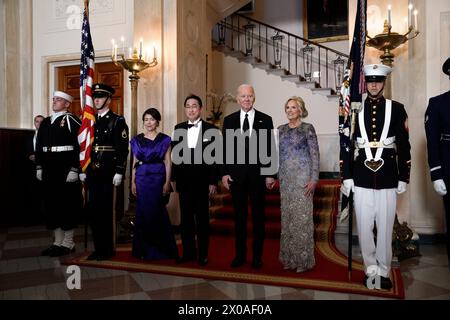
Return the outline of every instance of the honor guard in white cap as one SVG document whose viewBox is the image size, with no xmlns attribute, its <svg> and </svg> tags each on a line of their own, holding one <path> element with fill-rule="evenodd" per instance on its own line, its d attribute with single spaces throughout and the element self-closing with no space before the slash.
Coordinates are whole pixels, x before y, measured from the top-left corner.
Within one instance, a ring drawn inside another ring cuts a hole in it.
<svg viewBox="0 0 450 320">
<path fill-rule="evenodd" d="M 431 180 L 433 181 L 433 186 L 436 192 L 443 197 L 446 216 L 446 222 L 447 228 L 446 239 L 449 267 L 450 265 L 450 196 L 448 190 L 450 183 L 450 90 L 440 95 L 430 98 L 428 107 L 425 114 L 425 128 L 427 140 L 428 160 L 430 171 Z M 445 74 L 450 77 L 450 57 L 444 63 L 442 69 Z"/>
<path fill-rule="evenodd" d="M 403 105 L 397 102 L 384 98 L 383 93 L 386 77 L 391 73 L 391 68 L 381 64 L 373 64 L 364 66 L 367 95 L 360 112 L 355 115 L 356 119 L 355 130 L 353 134 L 355 149 L 353 164 L 344 163 L 344 178 L 342 191 L 345 195 L 349 195 L 351 189 L 354 193 L 354 204 L 360 245 L 364 262 L 366 276 L 364 283 L 367 287 L 374 288 L 367 281 L 381 284 L 378 289 L 392 289 L 390 274 L 392 255 L 392 234 L 396 211 L 396 196 L 406 191 L 406 186 L 409 181 L 411 161 L 407 114 Z M 376 224 L 376 245 L 374 238 L 374 228 Z"/>
<path fill-rule="evenodd" d="M 113 193 L 113 189 L 121 184 L 125 173 L 128 153 L 129 139 L 128 127 L 125 121 L 125 118 L 111 111 L 109 107 L 115 91 L 111 86 L 101 83 L 93 84 L 93 95 L 95 108 L 97 112 L 94 128 L 94 140 L 91 155 L 91 162 L 85 174 L 81 174 L 80 178 L 83 182 L 86 181 L 89 195 L 88 197 L 89 201 L 88 205 L 93 239 L 95 251 L 86 259 L 90 260 L 105 260 L 109 259 L 115 255 L 115 234 L 113 231 L 115 224 L 113 212 Z"/>
<path fill-rule="evenodd" d="M 37 172 L 37 179 L 42 181 L 44 191 L 45 215 L 47 228 L 54 231 L 54 242 L 50 247 L 43 251 L 41 255 L 54 257 L 65 255 L 75 251 L 75 244 L 73 238 L 75 228 L 80 218 L 82 202 L 81 193 L 81 186 L 78 178 L 80 162 L 79 157 L 78 131 L 81 125 L 81 121 L 68 111 L 74 97 L 62 91 L 55 91 L 52 104 L 53 114 L 42 121 L 37 134 L 35 156 Z"/>
</svg>

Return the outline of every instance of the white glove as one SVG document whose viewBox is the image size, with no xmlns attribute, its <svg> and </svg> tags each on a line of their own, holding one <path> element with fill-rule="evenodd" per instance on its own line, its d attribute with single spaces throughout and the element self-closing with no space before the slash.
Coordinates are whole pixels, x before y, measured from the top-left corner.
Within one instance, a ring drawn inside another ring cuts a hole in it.
<svg viewBox="0 0 450 320">
<path fill-rule="evenodd" d="M 339 218 L 341 223 L 343 223 L 348 217 L 349 212 L 349 208 L 348 206 L 343 210 L 342 210 Z"/>
<path fill-rule="evenodd" d="M 116 187 L 120 185 L 122 182 L 122 177 L 124 177 L 120 174 L 115 174 L 113 178 L 113 183 L 115 187 L 116 185 Z"/>
<path fill-rule="evenodd" d="M 396 192 L 397 194 L 401 194 L 405 192 L 406 191 L 407 183 L 402 181 L 400 181 L 399 180 L 398 185 Z"/>
<path fill-rule="evenodd" d="M 42 169 L 37 169 L 36 172 L 36 178 L 40 181 L 42 181 Z"/>
<path fill-rule="evenodd" d="M 78 181 L 78 173 L 73 171 L 69 171 L 68 176 L 67 174 L 66 182 L 71 183 Z"/>
<path fill-rule="evenodd" d="M 86 177 L 87 177 L 85 173 L 80 173 L 79 176 L 79 180 L 84 183 L 86 179 Z"/>
<path fill-rule="evenodd" d="M 433 181 L 433 186 L 435 190 L 439 195 L 443 196 L 447 194 L 447 191 L 445 183 L 443 179 L 441 179 Z"/>
<path fill-rule="evenodd" d="M 344 195 L 348 197 L 350 195 L 350 191 L 354 192 L 354 183 L 353 179 L 347 179 L 345 180 L 344 180 L 341 186 L 341 191 Z"/>
</svg>

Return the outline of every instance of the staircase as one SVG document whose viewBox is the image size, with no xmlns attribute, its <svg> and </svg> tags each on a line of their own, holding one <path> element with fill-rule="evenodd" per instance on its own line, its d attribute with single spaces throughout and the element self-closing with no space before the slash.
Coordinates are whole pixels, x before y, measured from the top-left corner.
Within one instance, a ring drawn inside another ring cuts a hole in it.
<svg viewBox="0 0 450 320">
<path fill-rule="evenodd" d="M 345 65 L 348 58 L 347 54 L 332 49 L 253 19 L 239 14 L 233 14 L 217 24 L 212 33 L 213 42 L 212 46 L 214 50 L 222 52 L 224 55 L 234 57 L 240 62 L 244 62 L 263 70 L 268 74 L 279 76 L 284 81 L 294 82 L 298 87 L 306 88 L 314 94 L 325 96 L 329 100 L 337 102 L 339 97 L 337 93 L 340 89 Z"/>
</svg>

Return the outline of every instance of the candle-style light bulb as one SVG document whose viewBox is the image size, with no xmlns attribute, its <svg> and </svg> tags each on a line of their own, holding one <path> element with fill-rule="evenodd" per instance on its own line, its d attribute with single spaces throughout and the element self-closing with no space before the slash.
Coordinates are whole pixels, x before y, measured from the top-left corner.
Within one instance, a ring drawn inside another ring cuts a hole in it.
<svg viewBox="0 0 450 320">
<path fill-rule="evenodd" d="M 408 6 L 408 27 L 412 26 L 412 13 L 413 5 L 410 3 Z"/>
<path fill-rule="evenodd" d="M 112 46 L 112 50 L 111 54 L 112 58 L 114 55 L 114 51 L 115 41 L 113 38 L 111 41 Z"/>
<path fill-rule="evenodd" d="M 143 49 L 143 38 L 140 38 L 139 51 L 139 56 L 142 57 Z"/>
<path fill-rule="evenodd" d="M 418 14 L 418 10 L 414 10 L 414 29 L 417 30 L 418 30 L 418 20 L 417 16 Z"/>
<path fill-rule="evenodd" d="M 125 55 L 125 40 L 124 36 L 121 36 L 121 40 L 122 50 L 123 55 Z"/>
<path fill-rule="evenodd" d="M 390 27 L 391 25 L 391 13 L 392 7 L 389 3 L 388 8 L 388 23 Z"/>
<path fill-rule="evenodd" d="M 116 43 L 114 46 L 114 60 L 117 61 L 117 52 L 118 46 Z"/>
</svg>

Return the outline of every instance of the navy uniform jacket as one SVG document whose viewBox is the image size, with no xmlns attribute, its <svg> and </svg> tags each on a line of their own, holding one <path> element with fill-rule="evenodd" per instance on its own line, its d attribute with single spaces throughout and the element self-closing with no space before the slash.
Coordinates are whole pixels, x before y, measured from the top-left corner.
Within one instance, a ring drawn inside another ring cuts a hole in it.
<svg viewBox="0 0 450 320">
<path fill-rule="evenodd" d="M 392 111 L 387 138 L 395 137 L 396 148 L 384 148 L 381 158 L 384 160 L 384 164 L 376 173 L 365 166 L 366 154 L 364 149 L 355 149 L 355 154 L 356 158 L 353 163 L 353 169 L 351 170 L 349 161 L 343 162 L 344 179 L 354 179 L 355 186 L 372 189 L 384 189 L 397 188 L 399 180 L 409 183 L 411 161 L 409 137 L 407 119 L 407 114 L 403 105 L 395 101 L 392 101 Z M 385 119 L 385 97 L 374 100 L 366 99 L 364 110 L 364 118 L 367 135 L 370 141 L 379 141 L 382 133 Z M 356 119 L 355 131 L 353 137 L 355 143 L 358 138 L 362 139 L 359 125 L 358 114 L 355 113 Z M 372 155 L 375 156 L 376 148 L 371 148 Z"/>
<path fill-rule="evenodd" d="M 51 117 L 45 118 L 41 124 L 37 137 L 36 144 L 36 165 L 38 169 L 43 169 L 43 178 L 46 180 L 50 179 L 62 182 L 64 183 L 70 170 L 79 172 L 80 163 L 79 160 L 79 155 L 78 132 L 81 125 L 81 121 L 70 113 L 65 113 L 57 118 L 51 124 Z M 61 148 L 68 148 L 73 150 L 62 150 Z"/>
<path fill-rule="evenodd" d="M 434 97 L 430 98 L 428 107 L 425 114 L 425 127 L 427 140 L 428 154 L 428 161 L 431 172 L 431 180 L 433 181 L 445 178 L 450 178 L 450 91 Z"/>
<path fill-rule="evenodd" d="M 182 190 L 188 189 L 195 185 L 209 186 L 210 185 L 217 185 L 218 179 L 219 179 L 218 164 L 206 164 L 203 157 L 201 164 L 193 164 L 195 160 L 191 159 L 191 164 L 173 164 L 172 169 L 172 175 L 171 180 L 177 182 L 177 189 Z M 202 137 L 207 130 L 219 130 L 218 128 L 211 124 L 202 120 L 201 131 L 197 141 L 197 147 L 201 146 L 202 154 L 206 147 L 214 141 L 210 139 L 207 141 Z M 185 148 L 187 147 L 187 136 L 183 136 L 179 141 L 172 141 L 172 149 L 180 143 L 186 143 Z M 177 124 L 174 130 L 181 129 L 188 130 L 188 121 Z M 181 152 L 178 156 L 184 156 Z"/>
<path fill-rule="evenodd" d="M 129 135 L 128 127 L 125 121 L 125 118 L 116 114 L 110 110 L 104 116 L 100 117 L 96 114 L 96 122 L 94 128 L 94 140 L 91 155 L 91 162 L 90 169 L 93 170 L 96 175 L 109 180 L 116 174 L 124 174 L 126 170 L 126 165 L 128 153 Z"/>
</svg>

